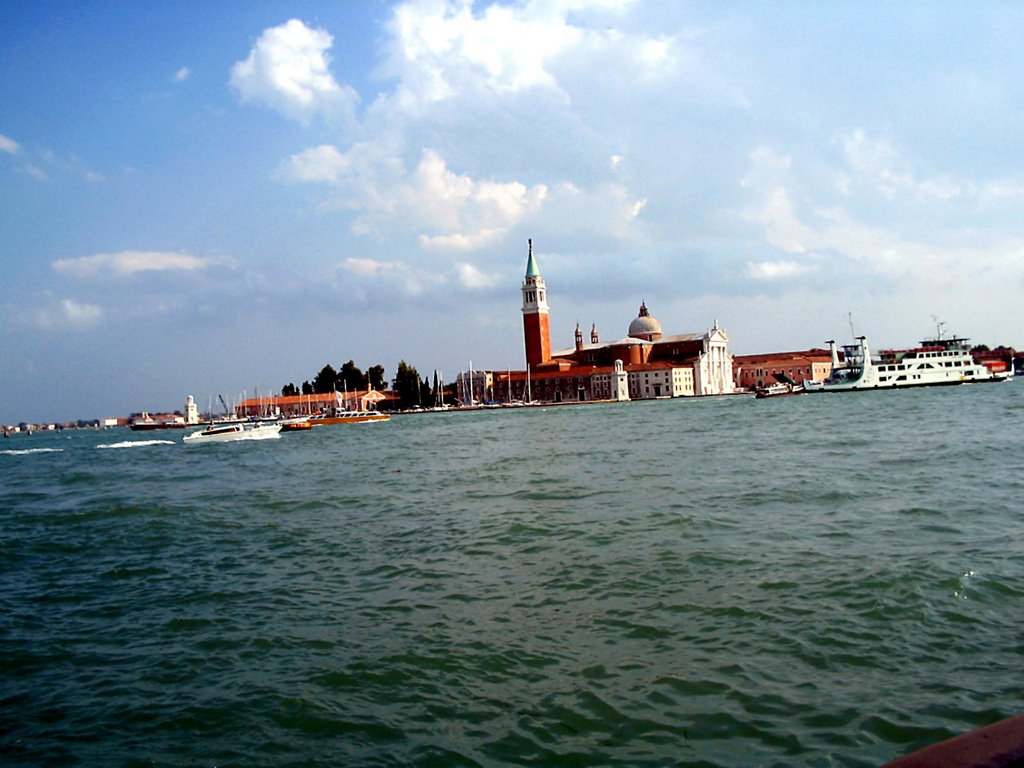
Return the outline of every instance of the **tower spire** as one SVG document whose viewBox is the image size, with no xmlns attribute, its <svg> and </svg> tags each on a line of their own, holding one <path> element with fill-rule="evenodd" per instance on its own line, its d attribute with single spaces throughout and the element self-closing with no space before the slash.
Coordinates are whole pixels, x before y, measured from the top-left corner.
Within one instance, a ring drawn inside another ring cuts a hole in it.
<svg viewBox="0 0 1024 768">
<path fill-rule="evenodd" d="M 528 243 L 528 258 L 526 272 L 522 286 L 522 309 L 524 325 L 524 334 L 526 361 L 529 366 L 536 366 L 550 360 L 551 354 L 548 308 L 546 297 L 546 287 L 540 272 L 530 239 Z"/>
<path fill-rule="evenodd" d="M 532 239 L 528 239 L 528 259 L 526 271 L 526 278 L 540 278 L 540 271 L 533 252 L 532 243 Z"/>
</svg>

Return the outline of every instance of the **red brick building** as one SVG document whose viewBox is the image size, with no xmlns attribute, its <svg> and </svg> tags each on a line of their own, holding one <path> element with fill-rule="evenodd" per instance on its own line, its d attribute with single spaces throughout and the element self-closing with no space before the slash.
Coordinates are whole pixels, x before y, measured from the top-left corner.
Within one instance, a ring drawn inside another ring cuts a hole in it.
<svg viewBox="0 0 1024 768">
<path fill-rule="evenodd" d="M 388 393 L 372 390 L 356 392 L 335 392 L 305 395 L 264 397 L 247 399 L 235 407 L 236 416 L 243 418 L 258 416 L 276 416 L 291 417 L 344 410 L 356 410 L 363 411 L 386 407 L 388 403 L 394 401 L 394 397 Z"/>
<path fill-rule="evenodd" d="M 552 350 L 546 287 L 530 242 L 526 274 L 521 288 L 526 370 L 477 372 L 460 378 L 473 381 L 473 398 L 465 394 L 459 397 L 464 402 L 471 400 L 563 402 L 567 401 L 618 400 L 721 394 L 733 392 L 732 359 L 728 351 L 728 338 L 717 322 L 706 332 L 665 336 L 659 321 L 651 315 L 645 303 L 641 304 L 638 316 L 630 324 L 626 337 L 602 343 L 594 326 L 591 330 L 589 343 L 585 343 L 582 331 L 577 324 L 573 348 Z"/>
<path fill-rule="evenodd" d="M 808 379 L 817 381 L 826 379 L 833 368 L 829 350 L 814 348 L 806 351 L 766 353 L 762 354 L 733 356 L 734 376 L 737 388 L 751 390 L 777 383 L 773 375 L 778 373 L 786 376 L 799 384 Z"/>
</svg>

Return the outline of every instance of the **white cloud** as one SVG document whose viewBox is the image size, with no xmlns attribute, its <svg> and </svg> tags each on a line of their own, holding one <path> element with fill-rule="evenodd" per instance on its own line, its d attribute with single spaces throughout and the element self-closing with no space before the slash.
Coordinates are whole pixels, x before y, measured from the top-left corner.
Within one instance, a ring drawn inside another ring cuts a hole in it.
<svg viewBox="0 0 1024 768">
<path fill-rule="evenodd" d="M 0 322 L 0 331 L 10 330 L 17 331 L 28 329 L 47 331 L 74 330 L 84 330 L 96 326 L 104 316 L 104 310 L 98 305 L 81 302 L 68 298 L 58 299 L 51 296 L 41 297 L 30 306 L 3 305 L 3 318 Z"/>
<path fill-rule="evenodd" d="M 783 187 L 776 187 L 765 194 L 759 209 L 752 212 L 748 217 L 763 226 L 763 235 L 766 242 L 785 252 L 798 254 L 806 252 L 810 247 L 809 243 L 815 239 L 815 233 L 801 221 L 795 210 L 787 189 Z"/>
<path fill-rule="evenodd" d="M 103 317 L 103 309 L 96 305 L 76 302 L 71 299 L 62 299 L 59 304 L 60 311 L 64 319 L 70 325 L 77 328 L 92 327 Z"/>
<path fill-rule="evenodd" d="M 413 267 L 403 262 L 351 257 L 346 259 L 338 266 L 341 270 L 362 281 L 373 282 L 383 286 L 393 288 L 408 296 L 418 296 L 429 288 L 437 286 L 447 282 L 444 273 Z M 488 275 L 472 264 L 463 262 L 455 265 L 455 273 L 458 284 L 467 290 L 474 291 L 486 290 L 495 286 L 499 278 L 495 275 Z"/>
<path fill-rule="evenodd" d="M 392 101 L 402 110 L 414 113 L 432 103 L 469 93 L 486 93 L 502 96 L 539 88 L 567 102 L 569 97 L 556 72 L 564 62 L 591 59 L 598 63 L 613 59 L 639 77 L 648 77 L 672 68 L 674 37 L 628 34 L 609 25 L 607 19 L 621 14 L 632 2 L 550 2 L 546 0 L 508 5 L 491 4 L 475 15 L 472 2 L 406 2 L 396 6 L 387 29 L 393 38 L 385 73 L 401 80 Z M 590 27 L 585 23 L 597 19 Z"/>
<path fill-rule="evenodd" d="M 482 290 L 491 288 L 497 285 L 499 277 L 495 275 L 486 275 L 473 265 L 466 263 L 459 263 L 457 267 L 459 281 L 465 287 L 471 290 Z"/>
<path fill-rule="evenodd" d="M 427 272 L 413 269 L 408 265 L 401 262 L 370 259 L 364 258 L 346 258 L 339 267 L 355 277 L 382 283 L 399 291 L 404 295 L 413 296 L 420 295 L 428 285 L 439 281 Z"/>
<path fill-rule="evenodd" d="M 439 100 L 453 93 L 460 80 L 475 80 L 495 92 L 513 92 L 533 87 L 557 88 L 556 80 L 544 67 L 546 57 L 557 54 L 578 40 L 581 32 L 560 19 L 530 19 L 527 10 L 493 5 L 475 18 L 470 3 L 406 3 L 396 6 L 391 24 L 395 39 L 395 54 L 408 78 L 407 84 L 418 98 L 427 101 Z"/>
<path fill-rule="evenodd" d="M 404 271 L 405 267 L 399 263 L 360 258 L 348 258 L 342 263 L 342 267 L 353 274 L 362 277 L 377 277 L 383 274 L 392 274 Z"/>
<path fill-rule="evenodd" d="M 187 66 L 183 66 L 176 72 L 173 78 L 174 82 L 180 83 L 185 81 L 189 78 L 191 74 L 191 70 Z"/>
<path fill-rule="evenodd" d="M 147 271 L 192 271 L 205 268 L 210 263 L 206 260 L 180 253 L 165 252 L 123 251 L 118 253 L 104 253 L 72 259 L 64 259 L 53 262 L 52 266 L 55 271 L 75 277 L 89 277 L 102 273 L 108 273 L 121 276 Z"/>
<path fill-rule="evenodd" d="M 773 280 L 794 278 L 817 270 L 817 265 L 811 264 L 803 264 L 791 261 L 764 261 L 747 264 L 747 276 L 756 280 Z"/>
<path fill-rule="evenodd" d="M 362 234 L 401 230 L 422 232 L 419 240 L 423 246 L 467 250 L 479 247 L 494 240 L 524 218 L 540 209 L 547 195 L 546 185 L 527 186 L 518 182 L 501 182 L 488 179 L 476 180 L 467 175 L 452 172 L 438 153 L 429 149 L 424 150 L 417 166 L 409 173 L 400 159 L 380 154 L 380 147 L 372 144 L 355 145 L 350 153 L 343 154 L 331 145 L 312 148 L 290 158 L 282 173 L 285 178 L 298 182 L 323 182 L 335 185 L 342 195 L 341 205 L 360 212 L 352 227 L 354 232 Z"/>
<path fill-rule="evenodd" d="M 890 200 L 901 194 L 912 194 L 921 198 L 947 201 L 962 197 L 972 186 L 958 182 L 948 176 L 918 179 L 893 146 L 887 141 L 870 138 L 863 129 L 856 129 L 843 135 L 840 139 L 846 161 L 855 179 L 860 177 Z M 848 191 L 850 181 L 844 174 L 843 185 Z"/>
<path fill-rule="evenodd" d="M 458 174 L 449 169 L 441 156 L 432 150 L 424 150 L 418 166 L 393 189 L 377 189 L 371 199 L 374 204 L 360 219 L 360 223 L 369 229 L 374 229 L 403 220 L 440 235 L 465 237 L 467 242 L 481 244 L 506 231 L 529 214 L 540 209 L 547 195 L 547 187 L 543 185 L 527 186 L 518 182 L 500 182 L 486 179 L 476 180 L 465 174 Z"/>
<path fill-rule="evenodd" d="M 16 141 L 4 135 L 0 134 L 0 151 L 8 154 L 19 159 L 15 160 L 15 167 L 18 171 L 27 175 L 39 181 L 48 181 L 48 176 L 45 171 L 29 160 L 21 145 Z"/>
<path fill-rule="evenodd" d="M 333 44 L 333 37 L 324 30 L 307 27 L 303 22 L 293 19 L 282 25 L 264 30 L 245 60 L 236 63 L 232 69 L 230 83 L 238 92 L 242 101 L 261 103 L 278 111 L 287 117 L 307 124 L 316 115 L 330 118 L 346 114 L 359 99 L 353 88 L 338 83 L 329 70 L 331 60 L 328 52 Z"/>
<path fill-rule="evenodd" d="M 624 235 L 624 227 L 641 216 L 649 197 L 631 192 L 629 175 L 641 172 L 642 166 L 626 167 L 623 155 L 608 150 L 620 146 L 592 126 L 579 141 L 570 138 L 598 110 L 600 124 L 609 119 L 604 100 L 595 97 L 608 86 L 603 75 L 613 73 L 620 89 L 640 79 L 657 79 L 674 70 L 678 38 L 659 30 L 655 35 L 617 27 L 632 2 L 534 1 L 485 5 L 431 0 L 396 4 L 385 30 L 389 35 L 387 57 L 377 74 L 395 83 L 361 115 L 360 140 L 350 144 L 320 144 L 293 155 L 281 164 L 276 177 L 284 181 L 328 186 L 320 211 L 352 211 L 351 232 L 390 240 L 397 234 L 413 234 L 422 249 L 434 252 L 480 253 L 526 222 L 550 220 L 558 212 L 573 215 L 572 225 L 594 237 Z M 331 34 L 294 21 L 265 31 L 246 60 L 235 65 L 232 82 L 244 99 L 270 104 L 293 117 L 308 119 L 315 111 L 319 90 L 302 99 L 291 96 L 302 88 L 286 88 L 270 75 L 279 60 L 305 60 L 301 82 L 314 81 L 313 71 L 324 78 L 323 92 L 332 92 L 337 84 L 328 69 Z M 575 108 L 572 97 L 582 91 L 584 107 Z M 593 64 L 603 74 L 600 83 L 589 75 Z"/>
<path fill-rule="evenodd" d="M 901 281 L 918 289 L 955 290 L 958 285 L 974 284 L 996 273 L 1019 283 L 1024 277 L 1024 263 L 1014 260 L 1024 249 L 1024 241 L 1014 238 L 989 241 L 983 239 L 966 246 L 957 243 L 925 241 L 903 233 L 898 223 L 889 227 L 863 220 L 857 212 L 840 207 L 810 209 L 801 214 L 793 203 L 789 191 L 783 187 L 761 190 L 760 204 L 747 217 L 762 226 L 761 234 L 766 243 L 790 254 L 829 253 L 850 260 L 867 280 L 877 277 Z M 776 262 L 747 263 L 747 276 L 757 280 L 791 277 L 811 271 L 811 266 L 785 260 Z"/>
<path fill-rule="evenodd" d="M 917 190 L 926 197 L 934 198 L 942 201 L 946 201 L 961 197 L 964 191 L 964 187 L 959 183 L 948 177 L 945 176 L 932 179 L 928 179 L 921 182 L 917 185 Z"/>
<path fill-rule="evenodd" d="M 82 178 L 90 182 L 103 181 L 103 176 L 84 167 L 82 161 L 74 156 L 62 157 L 52 150 L 44 148 L 28 150 L 16 141 L 4 135 L 0 135 L 0 151 L 17 158 L 14 166 L 17 171 L 39 181 L 49 181 L 51 173 L 58 177 L 62 175 Z"/>
<path fill-rule="evenodd" d="M 781 171 L 788 171 L 792 165 L 792 157 L 780 154 L 772 148 L 767 146 L 762 145 L 755 148 L 749 155 L 752 165 L 752 169 L 767 169 L 777 173 Z M 752 178 L 748 176 L 741 182 L 745 185 L 751 183 Z"/>
<path fill-rule="evenodd" d="M 322 145 L 317 147 L 311 148 L 292 156 L 287 162 L 281 174 L 286 180 L 297 182 L 318 182 L 337 183 L 349 169 L 350 165 L 348 158 L 332 145 Z"/>
<path fill-rule="evenodd" d="M 984 201 L 999 201 L 1008 199 L 1024 197 L 1024 182 L 1011 179 L 1006 179 L 987 182 L 978 188 L 978 195 Z"/>
<path fill-rule="evenodd" d="M 22 170 L 31 177 L 39 181 L 47 181 L 49 177 L 44 170 L 33 164 L 29 163 L 25 163 L 22 167 Z"/>
<path fill-rule="evenodd" d="M 19 153 L 21 149 L 19 143 L 0 133 L 0 151 L 15 155 Z"/>
<path fill-rule="evenodd" d="M 483 229 L 475 233 L 470 234 L 432 235 L 420 235 L 418 239 L 419 244 L 425 249 L 441 251 L 473 251 L 478 250 L 499 239 L 504 234 L 506 230 Z"/>
</svg>

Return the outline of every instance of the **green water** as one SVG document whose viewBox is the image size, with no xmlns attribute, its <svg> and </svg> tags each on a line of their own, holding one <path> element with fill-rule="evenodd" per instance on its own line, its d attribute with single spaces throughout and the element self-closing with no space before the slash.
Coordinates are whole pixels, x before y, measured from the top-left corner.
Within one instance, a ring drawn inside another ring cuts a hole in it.
<svg viewBox="0 0 1024 768">
<path fill-rule="evenodd" d="M 4 765 L 309 766 L 874 766 L 942 738 L 1024 711 L 1024 513 L 1024 383 L 760 400 L 745 397 L 399 416 L 385 423 L 325 427 L 268 441 L 184 447 L 177 435 L 113 431 L 12 437 L 0 444 L 0 757 Z"/>
</svg>

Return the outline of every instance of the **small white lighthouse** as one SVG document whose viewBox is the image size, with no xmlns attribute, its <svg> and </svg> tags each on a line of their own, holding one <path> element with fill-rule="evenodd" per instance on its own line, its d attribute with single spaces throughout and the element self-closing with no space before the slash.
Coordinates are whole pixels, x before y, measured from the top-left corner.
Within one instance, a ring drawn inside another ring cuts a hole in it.
<svg viewBox="0 0 1024 768">
<path fill-rule="evenodd" d="M 193 395 L 187 395 L 187 400 L 185 406 L 185 423 L 190 425 L 199 424 L 200 422 L 198 408 Z"/>
</svg>

